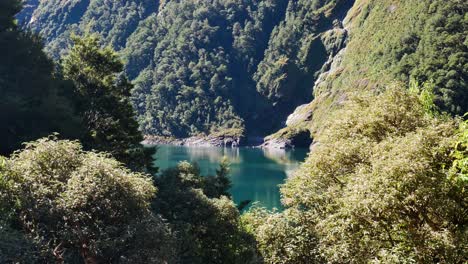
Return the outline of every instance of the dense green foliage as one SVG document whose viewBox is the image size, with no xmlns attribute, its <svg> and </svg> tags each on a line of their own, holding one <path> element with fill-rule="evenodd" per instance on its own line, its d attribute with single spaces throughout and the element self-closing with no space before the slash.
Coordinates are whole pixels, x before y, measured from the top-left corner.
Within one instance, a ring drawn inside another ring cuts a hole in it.
<svg viewBox="0 0 468 264">
<path fill-rule="evenodd" d="M 288 180 L 282 190 L 284 203 L 288 207 L 284 212 L 270 214 L 261 209 L 254 209 L 243 217 L 244 223 L 256 238 L 257 244 L 264 261 L 268 263 L 400 263 L 404 262 L 435 263 L 466 263 L 467 222 L 465 129 L 463 123 L 457 131 L 457 120 L 436 113 L 437 107 L 453 114 L 466 112 L 466 100 L 461 99 L 466 93 L 466 15 L 466 5 L 460 1 L 357 1 L 346 21 L 351 33 L 346 49 L 333 69 L 317 87 L 315 95 L 320 98 L 313 103 L 321 116 L 315 124 L 313 153 L 296 176 Z M 276 80 L 275 68 L 272 62 L 271 80 L 266 81 L 265 89 L 259 88 L 271 100 L 281 101 L 281 90 L 272 80 Z M 391 86 L 396 80 L 409 85 L 411 80 L 415 83 L 426 83 L 419 96 Z M 283 58 L 277 66 L 287 65 L 291 58 Z M 285 84 L 283 89 L 298 86 Z M 373 92 L 362 94 L 366 89 Z"/>
<path fill-rule="evenodd" d="M 17 28 L 13 15 L 20 10 L 19 1 L 2 2 L 2 25 L 0 42 L 2 59 L 0 63 L 0 92 L 3 99 L 0 105 L 0 121 L 4 127 L 1 132 L 0 154 L 9 154 L 21 147 L 21 143 L 57 132 L 63 137 L 82 140 L 86 149 L 95 149 L 108 152 L 132 168 L 140 170 L 151 167 L 151 156 L 154 152 L 152 148 L 145 149 L 139 144 L 142 140 L 129 98 L 132 86 L 122 73 L 123 66 L 116 55 L 109 49 L 101 50 L 95 37 L 81 39 L 76 37 L 76 42 L 63 64 L 63 77 L 61 72 L 57 72 L 53 63 L 42 50 L 41 40 L 35 35 Z M 71 80 L 71 82 L 65 82 L 63 78 Z"/>
<path fill-rule="evenodd" d="M 247 231 L 254 235 L 257 243 L 257 247 L 263 263 L 288 264 L 313 264 L 326 263 L 320 254 L 318 247 L 318 239 L 313 229 L 311 229 L 306 215 L 301 212 L 296 210 L 288 209 L 281 213 L 275 212 L 269 212 L 263 208 L 254 206 L 241 216 L 241 220 Z"/>
<path fill-rule="evenodd" d="M 25 37 L 25 48 L 34 47 L 32 61 L 42 61 L 44 84 L 35 79 L 30 82 L 41 85 L 42 92 L 52 89 L 54 93 L 60 87 L 65 95 L 62 102 L 72 102 L 62 109 L 51 109 L 47 111 L 32 104 L 24 118 L 35 118 L 34 113 L 64 115 L 75 110 L 79 117 L 66 116 L 61 124 L 78 134 L 84 146 L 76 141 L 58 141 L 54 136 L 25 144 L 24 149 L 13 153 L 9 159 L 0 161 L 0 261 L 7 263 L 158 263 L 248 263 L 254 256 L 254 239 L 244 232 L 239 221 L 239 211 L 227 196 L 230 185 L 228 163 L 224 160 L 215 176 L 203 178 L 198 172 L 193 175 L 195 181 L 186 181 L 184 185 L 178 180 L 185 175 L 183 167 L 194 168 L 186 163 L 158 178 L 162 197 L 154 198 L 155 188 L 150 177 L 125 168 L 123 163 L 134 170 L 140 170 L 150 162 L 152 150 L 144 150 L 139 143 L 142 139 L 129 99 L 132 86 L 122 73 L 123 65 L 110 48 L 101 49 L 97 36 L 73 37 L 74 44 L 64 59 L 60 72 L 56 72 L 53 64 L 42 51 L 33 34 L 24 34 L 17 30 L 13 17 L 17 9 L 13 0 L 6 13 L 8 25 L 1 33 L 12 38 L 2 38 L 3 43 L 21 48 L 15 40 L 20 37 Z M 25 137 L 13 133 L 7 140 L 14 140 L 15 144 L 54 131 L 46 129 L 39 134 L 33 130 L 25 132 Z M 5 116 L 15 112 L 21 106 L 7 105 L 4 110 Z M 22 92 L 21 86 L 9 87 L 2 84 L 6 92 Z M 25 74 L 12 65 L 10 72 L 19 81 L 18 74 Z M 53 115 L 36 122 L 55 122 Z M 105 154 L 86 151 L 88 148 L 109 152 Z M 42 102 L 60 106 L 56 101 L 48 99 Z M 42 99 L 39 92 L 27 99 Z M 8 145 L 8 153 L 20 146 Z M 25 70 L 30 65 L 19 64 Z M 13 120 L 12 124 L 16 125 L 21 121 Z M 173 208 L 181 209 L 175 215 Z M 76 121 L 73 125 L 64 121 Z M 21 54 L 26 59 L 29 54 Z M 21 75 L 25 79 L 31 76 Z"/>
<path fill-rule="evenodd" d="M 349 91 L 377 88 L 383 89 L 395 81 L 402 81 L 406 87 L 412 80 L 420 83 L 433 82 L 436 104 L 444 111 L 454 114 L 463 114 L 468 111 L 466 96 L 468 51 L 466 36 L 468 31 L 467 6 L 463 1 L 454 0 L 448 1 L 441 0 L 431 1 L 366 1 L 357 1 L 350 11 L 345 21 L 350 36 L 346 49 L 329 75 L 319 84 L 315 88 L 314 94 L 316 98 L 316 125 L 321 126 L 323 116 L 325 120 L 331 104 L 342 99 L 344 94 Z"/>
<path fill-rule="evenodd" d="M 205 133 L 227 133 L 231 129 L 243 129 L 250 134 L 264 134 L 280 127 L 281 121 L 296 105 L 310 101 L 312 85 L 324 62 L 343 46 L 346 33 L 334 19 L 341 19 L 352 3 L 348 1 L 299 1 L 269 0 L 165 1 L 161 7 L 149 1 L 112 1 L 106 2 L 94 0 L 90 1 L 67 1 L 60 5 L 53 1 L 43 2 L 37 8 L 29 26 L 46 36 L 48 51 L 55 55 L 60 54 L 66 46 L 72 32 L 97 32 L 103 36 L 103 43 L 121 51 L 126 63 L 126 71 L 130 78 L 136 80 L 136 88 L 133 93 L 134 103 L 140 116 L 140 123 L 144 133 L 169 136 L 183 137 Z M 337 31 L 324 36 L 324 32 L 335 27 Z M 277 120 L 271 121 L 272 114 L 279 115 Z"/>
<path fill-rule="evenodd" d="M 288 109 L 288 115 L 296 106 L 310 101 L 312 96 L 312 88 L 318 74 L 330 55 L 334 55 L 343 47 L 348 33 L 341 27 L 341 21 L 354 1 L 321 0 L 305 1 L 290 1 L 288 6 L 285 20 L 273 31 L 269 43 L 268 48 L 265 52 L 265 57 L 259 65 L 254 77 L 257 82 L 257 90 L 275 105 L 279 104 L 283 108 Z M 321 34 L 328 30 L 332 30 L 325 34 Z"/>
<path fill-rule="evenodd" d="M 239 220 L 239 212 L 233 202 L 225 195 L 229 187 L 224 178 L 224 172 L 227 166 L 222 164 L 217 176 L 201 176 L 198 167 L 182 161 L 177 167 L 163 172 L 161 176 L 156 178 L 156 184 L 159 189 L 158 197 L 153 204 L 154 211 L 161 213 L 163 217 L 167 219 L 177 236 L 177 250 L 180 263 L 248 263 L 253 260 L 255 251 L 254 240 L 242 227 Z"/>
<path fill-rule="evenodd" d="M 468 108 L 465 98 L 467 59 L 466 33 L 467 29 L 466 6 L 463 1 L 364 1 L 323 0 L 305 1 L 268 0 L 166 1 L 160 5 L 155 1 L 115 1 L 82 0 L 65 2 L 43 1 L 36 8 L 30 26 L 45 36 L 51 53 L 57 55 L 63 52 L 72 32 L 98 32 L 103 38 L 103 43 L 121 51 L 126 63 L 125 69 L 130 78 L 137 80 L 133 98 L 144 133 L 180 137 L 205 133 L 221 132 L 231 128 L 244 128 L 247 134 L 264 134 L 280 127 L 286 116 L 298 105 L 308 102 L 312 97 L 312 88 L 319 75 L 330 68 L 331 58 L 347 45 L 343 62 L 325 82 L 318 85 L 314 94 L 321 102 L 329 90 L 347 90 L 350 83 L 355 87 L 386 86 L 389 81 L 398 80 L 408 82 L 412 79 L 422 83 L 433 80 L 435 86 L 436 101 L 440 108 L 456 114 L 463 114 Z M 349 8 L 348 19 L 343 20 Z M 332 96 L 343 94 L 335 91 Z M 272 121 L 271 115 L 278 117 Z"/>
<path fill-rule="evenodd" d="M 204 193 L 209 197 L 213 197 L 218 198 L 222 196 L 230 197 L 229 190 L 231 187 L 231 181 L 229 177 L 230 165 L 229 161 L 227 157 L 223 157 L 222 161 L 221 161 L 219 169 L 216 170 L 216 175 L 211 177 L 206 177 L 202 179 L 205 181 L 204 189 Z"/>
<path fill-rule="evenodd" d="M 406 32 L 401 41 L 406 44 L 404 48 L 418 44 L 416 49 L 413 54 L 409 54 L 404 50 L 398 50 L 395 52 L 398 59 L 402 58 L 397 72 L 422 82 L 432 80 L 437 88 L 436 92 L 437 98 L 437 103 L 442 109 L 455 114 L 463 114 L 468 111 L 468 100 L 467 96 L 468 78 L 468 41 L 467 37 L 468 27 L 468 18 L 466 15 L 468 11 L 468 6 L 462 1 L 432 1 L 426 10 L 427 14 L 422 24 L 420 29 L 414 29 L 410 32 Z M 418 35 L 414 33 L 418 31 L 422 32 Z"/>
<path fill-rule="evenodd" d="M 123 65 L 111 48 L 100 49 L 97 36 L 89 36 L 82 38 L 73 37 L 74 45 L 63 61 L 63 73 L 65 78 L 72 81 L 74 88 L 73 96 L 78 103 L 78 111 L 85 128 L 85 135 L 82 139 L 84 146 L 89 149 L 94 149 L 107 152 L 117 159 L 133 169 L 140 170 L 147 168 L 151 168 L 153 149 L 143 147 L 140 143 L 143 139 L 135 119 L 135 115 L 129 99 L 132 85 L 122 73 Z"/>
<path fill-rule="evenodd" d="M 83 151 L 81 146 L 78 142 L 43 139 L 28 144 L 22 152 L 15 153 L 6 163 L 1 180 L 2 205 L 8 203 L 14 212 L 11 216 L 12 226 L 25 233 L 35 244 L 43 261 L 69 262 L 81 257 L 85 263 L 110 262 L 116 263 L 120 262 L 127 263 L 139 260 L 154 262 L 163 262 L 171 259 L 171 233 L 163 221 L 151 213 L 150 204 L 156 190 L 149 176 L 129 171 L 118 162 L 103 154 Z M 22 243 L 15 242 L 11 247 L 25 247 Z"/>
<path fill-rule="evenodd" d="M 55 56 L 67 54 L 67 44 L 75 42 L 63 62 L 63 75 L 70 83 L 63 82 L 35 35 L 19 30 L 12 16 L 19 10 L 18 1 L 0 2 L 0 79 L 2 136 L 1 153 L 9 154 L 23 142 L 57 131 L 68 137 L 80 137 L 85 148 L 109 152 L 117 161 L 104 154 L 83 151 L 78 142 L 43 139 L 26 145 L 25 149 L 0 162 L 0 262 L 34 262 L 188 263 L 468 263 L 468 203 L 466 191 L 468 182 L 468 123 L 451 116 L 468 112 L 467 87 L 468 66 L 467 5 L 463 0 L 427 0 L 419 1 L 387 0 L 305 0 L 115 1 L 93 0 L 41 1 L 33 13 L 21 13 L 18 18 L 31 19 L 29 26 L 44 35 L 48 51 Z M 121 161 L 134 170 L 150 164 L 150 153 L 139 145 L 141 138 L 130 101 L 134 103 L 143 133 L 181 137 L 202 134 L 240 136 L 244 131 L 250 134 L 262 134 L 278 127 L 293 108 L 310 100 L 313 93 L 314 101 L 300 110 L 303 119 L 282 131 L 280 135 L 307 135 L 310 130 L 315 142 L 305 163 L 281 188 L 284 212 L 270 212 L 255 206 L 242 216 L 229 197 L 228 163 L 224 160 L 215 176 L 202 177 L 197 166 L 184 162 L 153 178 L 158 191 L 148 176 L 125 169 Z M 71 38 L 72 33 L 96 32 L 102 37 Z M 122 64 L 111 48 L 100 48 L 102 44 L 119 51 L 126 64 Z M 135 82 L 135 88 L 126 78 L 123 71 Z"/>
<path fill-rule="evenodd" d="M 453 179 L 453 172 L 447 169 L 455 165 L 455 171 L 464 171 L 466 164 L 453 161 L 466 159 L 466 153 L 451 155 L 458 140 L 456 120 L 443 116 L 434 117 L 426 111 L 425 104 L 415 95 L 398 88 L 390 88 L 380 95 L 370 94 L 357 96 L 334 114 L 324 130 L 316 135 L 317 145 L 301 169 L 282 187 L 283 201 L 288 208 L 284 213 L 271 215 L 258 220 L 258 212 L 249 213 L 247 219 L 257 236 L 262 254 L 269 263 L 305 263 L 317 249 L 328 263 L 399 263 L 406 262 L 429 263 L 462 263 L 466 260 L 467 226 L 468 222 L 466 189 L 467 183 L 461 174 Z M 270 244 L 269 242 L 285 235 L 286 243 Z M 287 249 L 294 246 L 293 252 Z"/>
<path fill-rule="evenodd" d="M 213 133 L 233 128 L 244 128 L 248 122 L 256 122 L 256 129 L 261 129 L 262 124 L 269 125 L 257 120 L 264 118 L 264 111 L 271 111 L 255 88 L 252 76 L 267 44 L 269 33 L 282 16 L 284 1 L 273 0 L 263 1 L 254 0 L 244 1 L 232 0 L 224 1 L 182 1 L 177 0 L 167 2 L 155 18 L 151 17 L 141 25 L 147 28 L 140 28 L 129 40 L 126 51 L 129 62 L 137 62 L 146 65 L 136 79 L 135 102 L 141 115 L 141 124 L 145 133 L 182 137 L 204 133 Z M 135 54 L 131 48 L 144 43 L 149 46 L 149 50 L 137 49 Z M 140 56 L 142 52 L 153 54 L 152 57 Z M 147 44 L 149 38 L 152 42 Z"/>
<path fill-rule="evenodd" d="M 73 32 L 81 34 L 88 31 L 98 31 L 103 38 L 103 41 L 118 50 L 123 48 L 129 35 L 134 31 L 140 21 L 144 19 L 151 13 L 158 9 L 158 1 L 144 0 L 121 1 L 87 0 L 69 1 L 53 0 L 51 1 L 41 1 L 33 13 L 32 20 L 26 21 L 33 30 L 40 32 L 48 43 L 47 49 L 52 55 L 57 56 L 64 53 L 71 41 L 70 36 Z"/>
<path fill-rule="evenodd" d="M 19 1 L 15 0 L 1 1 L 0 8 L 0 96 L 0 121 L 2 128 L 0 132 L 0 153 L 6 155 L 21 147 L 22 142 L 48 135 L 53 132 L 60 132 L 63 136 L 79 137 L 79 123 L 75 115 L 70 101 L 66 99 L 64 95 L 69 89 L 59 79 L 54 76 L 54 64 L 45 54 L 42 50 L 43 46 L 41 40 L 34 34 L 18 29 L 13 16 L 20 10 Z"/>
<path fill-rule="evenodd" d="M 156 189 L 148 175 L 132 172 L 106 154 L 84 151 L 78 142 L 44 138 L 27 144 L 25 149 L 0 163 L 0 243 L 1 261 L 26 263 L 60 262 L 71 263 L 249 263 L 256 259 L 255 242 L 252 236 L 246 232 L 240 222 L 239 212 L 233 202 L 225 195 L 230 186 L 227 161 L 221 164 L 217 175 L 202 177 L 197 167 L 184 162 L 175 168 L 164 172 L 155 179 L 159 194 L 154 198 Z"/>
<path fill-rule="evenodd" d="M 451 180 L 458 184 L 462 192 L 466 195 L 467 190 L 465 188 L 468 182 L 468 125 L 468 121 L 466 121 L 461 123 L 459 128 L 457 132 L 458 139 L 455 145 L 454 149 L 451 154 L 452 158 L 454 158 L 454 161 L 450 170 L 451 176 Z"/>
<path fill-rule="evenodd" d="M 5 191 L 11 189 L 14 183 L 6 177 L 6 168 L 7 166 L 6 159 L 0 156 L 0 263 L 33 263 L 39 258 L 37 249 L 33 242 L 29 239 L 21 232 L 11 227 L 10 222 L 14 215 L 14 198 L 10 193 Z"/>
</svg>

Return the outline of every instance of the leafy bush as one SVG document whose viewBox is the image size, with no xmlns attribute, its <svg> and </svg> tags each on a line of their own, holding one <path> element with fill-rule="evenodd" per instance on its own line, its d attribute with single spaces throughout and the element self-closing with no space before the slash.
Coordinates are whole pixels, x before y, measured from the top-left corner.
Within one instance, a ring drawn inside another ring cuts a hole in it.
<svg viewBox="0 0 468 264">
<path fill-rule="evenodd" d="M 224 195 L 227 191 L 229 184 L 225 185 L 225 166 L 222 166 L 217 176 L 202 177 L 198 167 L 182 161 L 177 167 L 166 171 L 156 178 L 156 183 L 159 189 L 158 198 L 153 201 L 153 210 L 162 214 L 168 221 L 171 227 L 177 235 L 177 251 L 181 263 L 251 263 L 255 258 L 255 247 L 253 238 L 243 230 L 239 218 L 239 212 L 234 203 Z"/>
<path fill-rule="evenodd" d="M 434 116 L 427 108 L 427 102 L 422 100 L 419 95 L 396 87 L 391 87 L 377 95 L 372 93 L 354 96 L 342 109 L 335 112 L 326 125 L 314 138 L 317 142 L 311 154 L 298 172 L 281 187 L 283 203 L 288 207 L 284 213 L 264 216 L 267 220 L 247 220 L 254 229 L 261 253 L 267 263 L 277 263 L 277 259 L 292 259 L 299 262 L 317 251 L 329 263 L 391 263 L 410 262 L 431 263 L 435 262 L 450 263 L 462 263 L 466 261 L 467 221 L 466 181 L 454 180 L 453 175 L 464 171 L 463 162 L 465 158 L 463 143 L 458 145 L 458 151 L 454 151 L 455 142 L 464 140 L 456 132 L 456 121 L 444 115 Z M 271 242 L 284 239 L 283 243 Z M 459 173 L 456 179 L 464 179 Z"/>
<path fill-rule="evenodd" d="M 252 207 L 249 211 L 243 214 L 241 218 L 243 224 L 248 232 L 255 236 L 257 243 L 257 247 L 264 263 L 291 264 L 307 264 L 324 263 L 323 259 L 320 255 L 318 248 L 318 239 L 315 233 L 313 224 L 309 222 L 307 216 L 300 211 L 288 209 L 282 213 L 274 212 L 269 212 L 265 209 L 260 207 Z"/>
<path fill-rule="evenodd" d="M 2 185 L 2 193 L 6 193 L 16 206 L 13 220 L 19 223 L 22 230 L 37 243 L 44 258 L 54 258 L 58 262 L 79 256 L 86 262 L 106 261 L 117 262 L 121 259 L 144 259 L 166 261 L 171 258 L 171 235 L 163 221 L 152 214 L 149 207 L 156 190 L 149 176 L 129 171 L 118 162 L 103 154 L 83 151 L 79 143 L 72 141 L 60 141 L 45 138 L 27 144 L 24 150 L 16 153 L 8 160 L 2 181 L 12 183 L 7 185 Z M 144 242 L 149 234 L 154 240 L 150 242 Z"/>
</svg>

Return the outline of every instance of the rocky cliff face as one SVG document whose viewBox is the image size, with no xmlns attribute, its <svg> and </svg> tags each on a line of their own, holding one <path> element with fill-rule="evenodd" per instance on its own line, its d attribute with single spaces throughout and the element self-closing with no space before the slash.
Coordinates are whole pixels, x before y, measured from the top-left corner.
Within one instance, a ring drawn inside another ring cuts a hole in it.
<svg viewBox="0 0 468 264">
<path fill-rule="evenodd" d="M 462 14 L 466 14 L 468 6 L 459 1 L 429 1 L 357 0 L 342 21 L 343 26 L 338 25 L 321 36 L 331 51 L 328 61 L 323 65 L 321 73 L 317 78 L 313 87 L 314 99 L 308 104 L 298 107 L 288 118 L 287 126 L 276 133 L 266 138 L 267 141 L 293 139 L 298 131 L 308 131 L 313 135 L 321 131 L 334 111 L 339 108 L 351 97 L 367 91 L 378 93 L 393 85 L 405 87 L 428 85 L 432 87 L 435 95 L 435 102 L 440 110 L 453 114 L 465 113 L 468 109 L 468 103 L 466 99 L 466 84 L 468 83 L 466 63 L 468 56 L 466 41 L 467 23 Z"/>
<path fill-rule="evenodd" d="M 23 11 L 19 14 L 17 15 L 17 19 L 23 24 L 28 24 L 32 19 L 34 11 L 35 11 L 40 3 L 40 0 L 27 0 L 23 2 Z"/>
<path fill-rule="evenodd" d="M 298 106 L 287 118 L 284 128 L 273 134 L 265 137 L 264 142 L 260 147 L 267 148 L 279 148 L 281 149 L 298 147 L 303 148 L 311 148 L 313 143 L 312 136 L 311 123 L 318 99 L 309 103 Z M 327 83 L 329 79 L 338 74 L 341 68 L 341 63 L 346 52 L 346 47 L 348 39 L 349 33 L 347 26 L 350 18 L 347 14 L 342 20 L 334 20 L 334 28 L 324 32 L 320 36 L 320 40 L 326 48 L 328 59 L 324 62 L 313 86 L 312 90 L 316 97 L 325 96 L 319 91 L 326 91 Z"/>
</svg>

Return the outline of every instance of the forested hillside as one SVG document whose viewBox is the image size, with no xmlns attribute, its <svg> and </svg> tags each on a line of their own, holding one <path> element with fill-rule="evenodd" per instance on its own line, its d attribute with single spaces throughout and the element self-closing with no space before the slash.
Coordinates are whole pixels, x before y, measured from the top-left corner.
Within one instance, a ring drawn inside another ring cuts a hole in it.
<svg viewBox="0 0 468 264">
<path fill-rule="evenodd" d="M 56 58 L 66 52 L 71 33 L 96 32 L 102 36 L 102 44 L 111 46 L 119 52 L 126 62 L 125 70 L 136 86 L 132 94 L 134 103 L 139 115 L 140 125 L 145 134 L 184 137 L 201 134 L 224 134 L 264 136 L 282 127 L 287 116 L 295 107 L 312 99 L 312 87 L 319 74 L 326 69 L 322 66 L 344 46 L 347 33 L 340 22 L 355 1 L 333 0 L 296 1 L 268 0 L 165 1 L 160 5 L 153 1 L 42 1 L 31 16 L 28 9 L 18 17 L 26 19 L 30 28 L 44 36 L 47 46 L 46 50 Z"/>
<path fill-rule="evenodd" d="M 466 77 L 466 41 L 464 37 L 464 5 L 460 1 L 438 2 L 400 3 L 330 0 L 299 1 L 269 0 L 166 1 L 159 5 L 157 1 L 77 1 L 32 1 L 18 18 L 29 19 L 28 26 L 45 37 L 47 51 L 57 58 L 67 50 L 71 33 L 96 32 L 102 36 L 102 45 L 111 45 L 126 60 L 125 71 L 136 84 L 132 94 L 134 105 L 138 111 L 140 124 L 145 134 L 184 137 L 200 134 L 226 133 L 264 136 L 282 127 L 288 115 L 298 106 L 311 101 L 314 96 L 324 97 L 323 92 L 331 82 L 346 84 L 358 80 L 362 80 L 361 86 L 369 87 L 395 80 L 406 82 L 413 79 L 419 82 L 433 81 L 436 88 L 437 104 L 443 109 L 456 114 L 464 113 L 467 109 L 465 97 Z M 337 55 L 332 75 L 323 75 L 332 65 L 333 57 Z M 342 50 L 349 41 L 349 35 L 353 35 L 349 51 Z M 346 89 L 345 85 L 336 84 L 339 90 Z M 348 20 L 343 20 L 349 10 Z M 310 114 L 301 114 L 309 118 Z"/>
<path fill-rule="evenodd" d="M 139 22 L 158 9 L 158 1 L 106 1 L 74 0 L 66 1 L 54 0 L 52 1 L 39 1 L 39 5 L 33 3 L 36 1 L 27 1 L 32 7 L 36 6 L 33 13 L 28 16 L 29 8 L 23 11 L 26 19 L 29 18 L 29 21 L 23 21 L 34 31 L 39 32 L 46 42 L 47 46 L 46 50 L 56 58 L 65 52 L 68 48 L 71 33 L 98 32 L 103 39 L 103 43 L 110 45 L 115 49 L 119 50 L 125 47 L 126 41 L 130 34 L 134 32 Z M 23 12 L 18 16 L 22 18 Z"/>
<path fill-rule="evenodd" d="M 356 1 L 343 22 L 348 34 L 346 47 L 342 50 L 324 66 L 326 70 L 318 79 L 313 87 L 314 99 L 310 104 L 299 107 L 289 118 L 288 126 L 269 138 L 272 141 L 281 141 L 293 138 L 301 131 L 309 131 L 314 133 L 321 129 L 332 111 L 340 107 L 351 95 L 363 91 L 374 90 L 385 90 L 387 86 L 396 84 L 408 87 L 412 84 L 427 85 L 431 86 L 434 92 L 436 105 L 440 110 L 461 115 L 468 111 L 467 94 L 468 59 L 467 34 L 468 22 L 466 17 L 467 5 L 462 1 Z"/>
</svg>

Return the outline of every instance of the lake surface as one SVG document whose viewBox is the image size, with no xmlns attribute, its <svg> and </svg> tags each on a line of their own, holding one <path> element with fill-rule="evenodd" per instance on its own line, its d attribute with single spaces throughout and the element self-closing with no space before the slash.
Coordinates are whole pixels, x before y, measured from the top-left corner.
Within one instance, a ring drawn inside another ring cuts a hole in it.
<svg viewBox="0 0 468 264">
<path fill-rule="evenodd" d="M 306 149 L 286 150 L 265 150 L 257 148 L 250 148 L 246 147 L 236 148 L 195 147 L 164 145 L 160 145 L 155 156 L 156 160 L 156 165 L 162 170 L 175 166 L 181 161 L 197 162 L 203 175 L 214 175 L 223 157 L 226 156 L 231 164 L 230 176 L 232 183 L 232 187 L 230 191 L 236 204 L 242 201 L 247 200 L 258 201 L 264 206 L 270 209 L 275 208 L 281 209 L 279 189 L 278 185 L 284 183 L 284 180 L 295 171 L 304 160 L 308 152 Z"/>
</svg>

